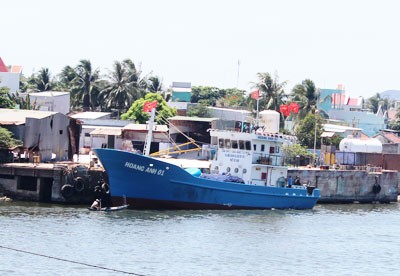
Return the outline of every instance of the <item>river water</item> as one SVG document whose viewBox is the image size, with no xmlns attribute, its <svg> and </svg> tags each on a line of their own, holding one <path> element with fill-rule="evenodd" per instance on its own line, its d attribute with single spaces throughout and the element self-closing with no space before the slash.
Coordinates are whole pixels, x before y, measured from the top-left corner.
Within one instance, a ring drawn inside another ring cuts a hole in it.
<svg viewBox="0 0 400 276">
<path fill-rule="evenodd" d="M 107 213 L 87 211 L 86 206 L 67 206 L 20 202 L 4 203 L 0 204 L 0 275 L 128 275 L 223 275 L 400 275 L 400 203 L 371 205 L 318 205 L 312 210 L 303 211 L 289 210 L 225 211 L 143 211 L 127 210 Z"/>
</svg>

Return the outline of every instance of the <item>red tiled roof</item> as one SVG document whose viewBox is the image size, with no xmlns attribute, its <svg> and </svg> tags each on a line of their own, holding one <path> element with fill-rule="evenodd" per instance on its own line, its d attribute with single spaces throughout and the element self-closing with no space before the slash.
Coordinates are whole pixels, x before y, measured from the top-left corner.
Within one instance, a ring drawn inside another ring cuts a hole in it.
<svg viewBox="0 0 400 276">
<path fill-rule="evenodd" d="M 359 99 L 357 98 L 349 98 L 347 105 L 351 106 L 355 106 L 359 105 Z"/>
<path fill-rule="evenodd" d="M 8 72 L 8 70 L 6 66 L 0 56 L 0 72 Z"/>
<path fill-rule="evenodd" d="M 394 143 L 400 143 L 400 137 L 393 133 L 390 133 L 384 132 L 382 133 L 381 134 L 381 135 L 391 142 Z"/>
<path fill-rule="evenodd" d="M 22 71 L 22 66 L 18 65 L 12 65 L 11 68 L 10 72 L 15 73 L 21 73 Z"/>
</svg>

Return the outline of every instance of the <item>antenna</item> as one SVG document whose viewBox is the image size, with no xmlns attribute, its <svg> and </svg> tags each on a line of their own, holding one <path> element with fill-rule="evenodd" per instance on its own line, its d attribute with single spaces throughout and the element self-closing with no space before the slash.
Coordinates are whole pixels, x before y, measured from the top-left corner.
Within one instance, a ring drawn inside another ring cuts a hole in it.
<svg viewBox="0 0 400 276">
<path fill-rule="evenodd" d="M 238 58 L 238 62 L 237 67 L 238 65 L 237 70 L 237 81 L 236 88 L 238 89 L 239 76 L 240 66 L 240 61 Z"/>
</svg>

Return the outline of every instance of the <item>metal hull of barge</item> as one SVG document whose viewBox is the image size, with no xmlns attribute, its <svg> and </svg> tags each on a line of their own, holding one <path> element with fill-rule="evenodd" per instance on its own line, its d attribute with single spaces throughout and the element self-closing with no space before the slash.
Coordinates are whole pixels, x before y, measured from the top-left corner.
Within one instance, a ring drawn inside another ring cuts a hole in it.
<svg viewBox="0 0 400 276">
<path fill-rule="evenodd" d="M 111 149 L 94 149 L 96 154 L 105 168 L 109 178 L 111 196 L 115 205 L 125 199 L 130 209 L 248 209 L 312 209 L 320 197 L 318 188 L 309 194 L 306 189 L 284 188 L 216 181 L 193 176 L 183 169 L 175 165 L 149 157 L 129 152 Z"/>
</svg>

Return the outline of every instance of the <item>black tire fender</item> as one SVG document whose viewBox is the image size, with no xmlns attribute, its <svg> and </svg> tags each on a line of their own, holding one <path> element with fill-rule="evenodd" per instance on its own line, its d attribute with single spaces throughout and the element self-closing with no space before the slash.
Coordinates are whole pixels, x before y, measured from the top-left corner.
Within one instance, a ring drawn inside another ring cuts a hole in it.
<svg viewBox="0 0 400 276">
<path fill-rule="evenodd" d="M 108 184 L 107 183 L 103 183 L 101 187 L 102 187 L 102 191 L 103 190 L 105 194 L 109 194 L 110 193 L 110 189 Z"/>
<path fill-rule="evenodd" d="M 84 180 L 82 177 L 76 177 L 74 180 L 74 185 L 75 189 L 77 192 L 81 192 L 85 189 Z"/>
<path fill-rule="evenodd" d="M 64 196 L 62 197 L 68 198 L 72 197 L 74 193 L 74 188 L 73 186 L 69 184 L 64 184 L 66 185 L 63 185 L 61 189 L 61 194 Z"/>
</svg>

